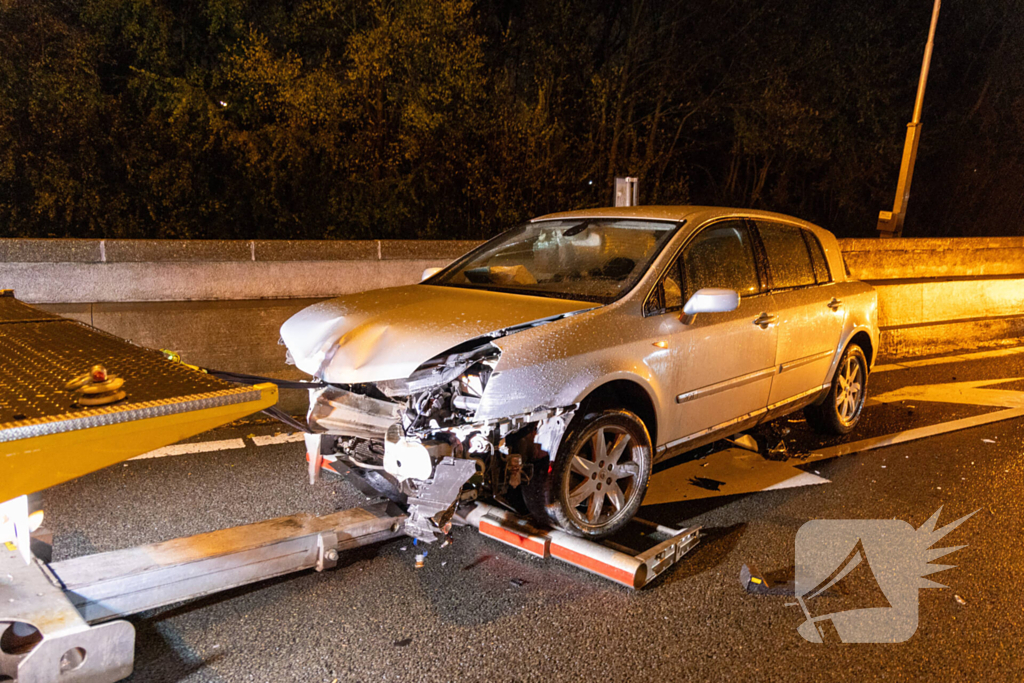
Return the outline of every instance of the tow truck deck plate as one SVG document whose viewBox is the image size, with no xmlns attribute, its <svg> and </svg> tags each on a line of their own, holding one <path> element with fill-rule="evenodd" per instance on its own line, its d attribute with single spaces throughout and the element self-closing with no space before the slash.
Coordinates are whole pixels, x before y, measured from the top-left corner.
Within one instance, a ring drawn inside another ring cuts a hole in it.
<svg viewBox="0 0 1024 683">
<path fill-rule="evenodd" d="M 239 387 L 165 358 L 162 353 L 136 345 L 76 321 L 65 319 L 20 302 L 6 289 L 0 293 L 0 501 L 26 495 L 207 430 L 271 406 L 277 401 L 277 388 L 271 384 Z M 69 380 L 89 371 L 96 364 L 124 380 L 125 399 L 108 405 L 88 408 L 75 405 L 73 393 L 64 387 Z"/>
</svg>

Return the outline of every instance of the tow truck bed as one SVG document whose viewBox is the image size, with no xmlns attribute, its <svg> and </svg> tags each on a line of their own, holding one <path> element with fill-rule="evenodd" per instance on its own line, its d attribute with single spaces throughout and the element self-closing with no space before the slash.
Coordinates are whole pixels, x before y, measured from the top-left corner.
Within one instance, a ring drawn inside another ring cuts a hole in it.
<svg viewBox="0 0 1024 683">
<path fill-rule="evenodd" d="M 18 301 L 9 290 L 0 290 L 0 502 L 35 492 L 219 426 L 276 404 L 278 388 L 272 384 L 239 387 L 165 358 L 162 353 L 136 345 L 76 321 L 65 319 Z M 117 403 L 89 408 L 77 407 L 65 385 L 70 379 L 87 372 L 97 364 L 125 380 L 126 397 Z"/>
</svg>

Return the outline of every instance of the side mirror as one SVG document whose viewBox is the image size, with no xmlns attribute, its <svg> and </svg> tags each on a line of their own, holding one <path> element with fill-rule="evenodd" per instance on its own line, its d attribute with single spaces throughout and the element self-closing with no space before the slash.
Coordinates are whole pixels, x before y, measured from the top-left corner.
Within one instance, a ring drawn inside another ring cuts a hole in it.
<svg viewBox="0 0 1024 683">
<path fill-rule="evenodd" d="M 685 304 L 683 308 L 683 314 L 689 316 L 699 313 L 714 313 L 731 312 L 738 308 L 741 299 L 737 291 L 727 289 L 704 288 L 697 291 Z"/>
<path fill-rule="evenodd" d="M 425 281 L 442 270 L 442 267 L 431 267 L 425 269 L 422 274 L 421 281 Z"/>
</svg>

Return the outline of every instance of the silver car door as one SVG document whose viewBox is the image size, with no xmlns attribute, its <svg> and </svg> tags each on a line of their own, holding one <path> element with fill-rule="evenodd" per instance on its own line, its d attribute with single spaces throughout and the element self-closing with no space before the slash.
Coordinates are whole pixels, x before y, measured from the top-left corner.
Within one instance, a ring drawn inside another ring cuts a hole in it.
<svg viewBox="0 0 1024 683">
<path fill-rule="evenodd" d="M 833 282 L 819 242 L 813 234 L 800 227 L 765 221 L 755 221 L 769 263 L 772 281 L 772 298 L 779 318 L 777 359 L 778 373 L 772 384 L 769 401 L 772 408 L 807 397 L 821 389 L 827 383 L 827 374 L 839 344 L 845 320 L 846 311 L 837 295 L 837 285 Z"/>
<path fill-rule="evenodd" d="M 663 386 L 673 387 L 674 397 L 667 397 L 666 422 L 660 439 L 666 448 L 671 448 L 716 429 L 765 412 L 775 366 L 776 326 L 771 299 L 757 269 L 751 233 L 743 220 L 727 220 L 711 224 L 696 234 L 686 246 L 677 262 L 679 269 L 674 276 L 675 282 L 664 288 L 667 313 L 678 317 L 683 302 L 701 288 L 728 288 L 740 293 L 740 304 L 737 310 L 726 313 L 702 313 L 687 317 L 677 324 L 669 346 L 671 361 L 665 369 L 670 373 Z"/>
</svg>

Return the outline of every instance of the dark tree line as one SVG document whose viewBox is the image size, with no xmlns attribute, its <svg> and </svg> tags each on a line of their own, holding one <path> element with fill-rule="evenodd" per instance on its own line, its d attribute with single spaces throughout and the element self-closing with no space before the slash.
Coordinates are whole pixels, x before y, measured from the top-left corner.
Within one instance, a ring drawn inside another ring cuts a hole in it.
<svg viewBox="0 0 1024 683">
<path fill-rule="evenodd" d="M 702 203 L 767 208 L 806 217 L 845 235 L 872 235 L 878 210 L 891 208 L 906 122 L 910 118 L 931 6 L 930 0 L 602 0 L 18 0 L 0 0 L 0 236 L 228 238 L 481 238 L 537 213 L 610 203 L 614 175 L 640 176 L 642 203 Z M 941 17 L 925 108 L 924 135 L 906 229 L 908 236 L 1020 234 L 1024 219 L 1024 4 L 1020 0 L 947 3 Z"/>
</svg>

